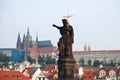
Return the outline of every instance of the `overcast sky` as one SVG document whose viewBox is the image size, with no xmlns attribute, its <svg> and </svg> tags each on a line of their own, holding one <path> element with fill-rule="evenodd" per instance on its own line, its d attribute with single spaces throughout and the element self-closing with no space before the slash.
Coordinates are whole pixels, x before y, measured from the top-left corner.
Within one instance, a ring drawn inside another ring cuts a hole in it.
<svg viewBox="0 0 120 80">
<path fill-rule="evenodd" d="M 23 38 L 23 34 L 27 32 L 27 28 L 29 27 L 30 31 L 31 36 L 32 34 L 32 39 L 35 40 L 36 34 L 37 32 L 39 40 L 51 40 L 54 46 L 57 46 L 57 43 L 61 35 L 60 34 L 58 30 L 53 27 L 52 28 L 52 24 L 56 24 L 57 25 L 62 26 L 62 22 L 61 19 L 67 14 L 68 10 L 70 14 L 74 16 L 70 18 L 70 24 L 73 26 L 75 35 L 74 38 L 73 50 L 83 50 L 84 44 L 89 44 L 91 45 L 91 49 L 96 50 L 116 49 L 120 49 L 120 0 L 0 0 L 0 48 L 15 48 L 18 35 L 19 32 L 21 36 L 21 40 Z"/>
</svg>

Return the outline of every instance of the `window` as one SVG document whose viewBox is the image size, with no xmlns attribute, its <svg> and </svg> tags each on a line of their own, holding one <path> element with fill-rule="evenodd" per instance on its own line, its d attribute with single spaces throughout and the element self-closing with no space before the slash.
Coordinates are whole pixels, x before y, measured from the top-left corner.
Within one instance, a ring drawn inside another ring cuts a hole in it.
<svg viewBox="0 0 120 80">
<path fill-rule="evenodd" d="M 106 74 L 107 73 L 103 70 L 102 69 L 99 73 L 99 77 L 101 78 L 105 76 Z"/>
<path fill-rule="evenodd" d="M 22 80 L 22 76 L 18 76 L 16 77 L 20 80 Z"/>
<path fill-rule="evenodd" d="M 16 80 L 17 78 L 17 76 L 13 76 L 13 80 Z"/>
<path fill-rule="evenodd" d="M 4 76 L 4 80 L 8 80 L 10 78 L 7 76 L 8 75 Z"/>
<path fill-rule="evenodd" d="M 116 72 L 113 70 L 112 69 L 109 73 L 110 77 L 116 77 Z"/>
</svg>

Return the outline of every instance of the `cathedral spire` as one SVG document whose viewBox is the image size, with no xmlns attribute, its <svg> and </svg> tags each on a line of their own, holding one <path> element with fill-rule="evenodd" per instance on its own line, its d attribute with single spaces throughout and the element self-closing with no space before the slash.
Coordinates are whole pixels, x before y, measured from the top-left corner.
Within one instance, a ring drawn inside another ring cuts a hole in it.
<svg viewBox="0 0 120 80">
<path fill-rule="evenodd" d="M 16 48 L 20 50 L 21 50 L 21 42 L 20 33 L 18 33 L 17 43 Z"/>
<path fill-rule="evenodd" d="M 29 34 L 29 26 L 27 29 L 27 33 Z"/>
<path fill-rule="evenodd" d="M 36 32 L 36 42 L 38 42 L 38 34 Z"/>
<path fill-rule="evenodd" d="M 25 34 L 24 32 L 23 39 L 23 44 L 25 41 Z"/>
<path fill-rule="evenodd" d="M 84 51 L 87 51 L 87 46 L 85 42 L 84 47 Z"/>
<path fill-rule="evenodd" d="M 29 39 L 27 38 L 31 38 L 30 31 L 29 33 L 29 28 L 28 26 L 27 31 L 26 38 Z"/>
<path fill-rule="evenodd" d="M 84 51 L 90 51 L 91 49 L 90 43 L 88 44 L 85 43 L 84 46 Z"/>
<path fill-rule="evenodd" d="M 90 43 L 88 46 L 88 51 L 92 50 L 91 49 Z"/>
<path fill-rule="evenodd" d="M 22 44 L 22 49 L 25 49 L 26 43 L 25 33 L 24 32 Z"/>
</svg>

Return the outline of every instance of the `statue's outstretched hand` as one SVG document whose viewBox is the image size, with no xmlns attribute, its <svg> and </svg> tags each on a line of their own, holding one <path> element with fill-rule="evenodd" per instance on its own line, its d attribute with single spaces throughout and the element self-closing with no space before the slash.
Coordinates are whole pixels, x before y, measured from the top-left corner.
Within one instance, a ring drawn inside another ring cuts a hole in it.
<svg viewBox="0 0 120 80">
<path fill-rule="evenodd" d="M 51 26 L 56 27 L 58 27 L 54 24 Z"/>
</svg>

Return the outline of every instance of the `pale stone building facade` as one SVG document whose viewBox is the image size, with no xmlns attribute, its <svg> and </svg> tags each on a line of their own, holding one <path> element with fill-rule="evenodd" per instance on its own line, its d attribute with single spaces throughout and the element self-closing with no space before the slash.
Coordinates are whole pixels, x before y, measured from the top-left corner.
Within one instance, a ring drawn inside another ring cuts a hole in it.
<svg viewBox="0 0 120 80">
<path fill-rule="evenodd" d="M 87 65 L 89 60 L 91 60 L 91 65 L 93 65 L 93 63 L 96 59 L 97 60 L 104 63 L 104 64 L 107 63 L 107 64 L 111 63 L 112 60 L 113 63 L 117 63 L 116 64 L 120 63 L 120 50 L 92 50 L 88 51 L 75 51 L 73 52 L 75 60 L 76 60 L 76 64 L 80 65 L 78 64 L 80 64 L 80 60 L 84 60 L 84 64 L 86 64 Z"/>
</svg>

